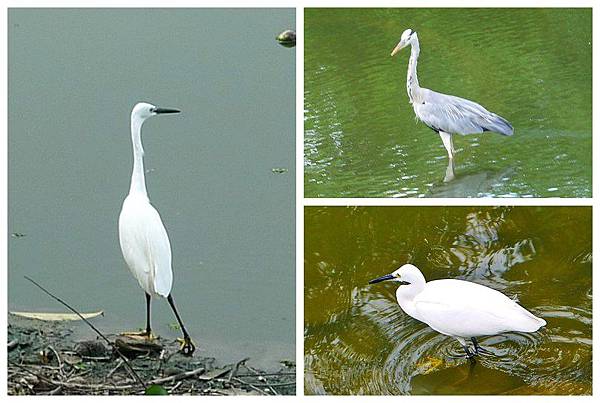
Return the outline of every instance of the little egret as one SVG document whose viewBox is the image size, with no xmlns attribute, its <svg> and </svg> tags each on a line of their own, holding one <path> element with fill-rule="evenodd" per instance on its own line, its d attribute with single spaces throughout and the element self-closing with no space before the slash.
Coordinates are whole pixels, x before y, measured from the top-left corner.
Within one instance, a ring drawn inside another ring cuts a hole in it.
<svg viewBox="0 0 600 403">
<path fill-rule="evenodd" d="M 393 56 L 406 46 L 411 45 L 411 53 L 408 66 L 407 77 L 407 89 L 409 100 L 417 117 L 440 136 L 451 160 L 455 153 L 453 145 L 452 134 L 458 134 L 463 135 L 481 133 L 487 131 L 499 133 L 508 136 L 513 135 L 513 128 L 507 120 L 487 110 L 475 102 L 461 98 L 436 92 L 419 86 L 417 75 L 417 61 L 420 53 L 419 40 L 415 31 L 408 29 L 402 33 L 400 41 L 392 51 L 390 56 Z"/>
<path fill-rule="evenodd" d="M 444 279 L 427 282 L 419 269 L 411 264 L 405 264 L 394 272 L 370 281 L 371 284 L 389 280 L 400 284 L 396 292 L 397 301 L 403 311 L 410 316 L 428 325 L 435 331 L 457 339 L 470 359 L 483 350 L 477 343 L 476 337 L 494 335 L 511 331 L 524 332 L 534 332 L 546 324 L 545 320 L 537 317 L 503 294 L 491 288 L 472 282 L 454 279 Z M 474 346 L 474 353 L 470 352 L 465 339 L 470 339 Z"/>
<path fill-rule="evenodd" d="M 146 330 L 138 335 L 152 338 L 150 323 L 150 312 L 151 296 L 157 296 L 166 297 L 174 313 L 183 333 L 182 352 L 187 355 L 193 355 L 195 347 L 190 338 L 176 309 L 171 292 L 173 277 L 171 263 L 171 248 L 168 236 L 159 214 L 149 201 L 146 189 L 143 162 L 144 153 L 141 140 L 141 128 L 144 121 L 154 115 L 180 113 L 177 109 L 160 108 L 147 103 L 139 103 L 134 106 L 131 115 L 131 134 L 133 146 L 133 169 L 129 194 L 124 200 L 119 219 L 119 239 L 123 256 L 131 272 L 145 292 L 146 298 L 147 317 Z"/>
</svg>

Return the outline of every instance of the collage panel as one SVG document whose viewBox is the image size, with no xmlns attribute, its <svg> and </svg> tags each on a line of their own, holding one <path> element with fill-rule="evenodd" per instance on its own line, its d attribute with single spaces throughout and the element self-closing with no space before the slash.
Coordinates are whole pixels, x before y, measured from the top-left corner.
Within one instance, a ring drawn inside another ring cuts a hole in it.
<svg viewBox="0 0 600 403">
<path fill-rule="evenodd" d="M 590 198 L 592 193 L 592 8 L 307 8 L 304 13 L 305 48 L 304 53 L 304 194 L 306 198 L 451 197 L 541 197 Z"/>
<path fill-rule="evenodd" d="M 296 87 L 295 8 L 9 8 L 8 13 L 8 148 L 7 391 L 9 395 L 296 395 L 295 225 L 295 99 Z M 72 308 L 50 297 L 36 283 Z"/>
<path fill-rule="evenodd" d="M 305 207 L 304 340 L 305 395 L 590 395 L 592 391 L 592 208 L 551 206 L 422 206 Z"/>
</svg>

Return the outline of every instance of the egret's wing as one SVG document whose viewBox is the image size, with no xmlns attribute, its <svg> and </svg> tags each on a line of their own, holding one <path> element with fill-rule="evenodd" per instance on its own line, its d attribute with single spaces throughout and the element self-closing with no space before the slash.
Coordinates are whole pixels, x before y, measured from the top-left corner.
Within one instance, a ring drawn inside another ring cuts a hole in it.
<svg viewBox="0 0 600 403">
<path fill-rule="evenodd" d="M 412 105 L 418 118 L 435 131 L 442 131 L 453 134 L 468 134 L 481 133 L 485 131 L 491 131 L 506 135 L 513 135 L 513 129 L 509 122 L 503 118 L 493 113 L 488 111 L 480 105 L 472 101 L 450 95 L 442 94 L 430 90 L 424 93 L 422 102 L 416 102 Z"/>
<path fill-rule="evenodd" d="M 536 317 L 512 300 L 496 290 L 471 282 L 449 279 L 428 282 L 426 289 L 415 298 L 415 309 L 423 321 L 442 333 L 461 336 L 465 337 L 496 334 L 508 331 L 535 331 L 546 322 Z"/>
<path fill-rule="evenodd" d="M 149 293 L 156 293 L 165 297 L 170 293 L 172 284 L 171 251 L 169 239 L 159 214 L 149 203 L 130 203 L 124 202 L 119 222 L 120 243 L 126 261 L 130 269 L 142 287 Z"/>
<path fill-rule="evenodd" d="M 486 311 L 474 310 L 469 306 L 463 306 L 437 301 L 418 301 L 415 306 L 419 319 L 426 323 L 435 330 L 443 334 L 468 338 L 475 336 L 488 335 L 501 333 L 507 331 L 505 327 L 497 325 L 502 322 Z"/>
</svg>

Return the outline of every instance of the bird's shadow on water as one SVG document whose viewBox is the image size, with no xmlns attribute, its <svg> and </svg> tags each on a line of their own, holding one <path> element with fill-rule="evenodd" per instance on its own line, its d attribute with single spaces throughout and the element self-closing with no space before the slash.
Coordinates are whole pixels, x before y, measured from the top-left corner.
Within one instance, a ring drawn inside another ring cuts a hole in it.
<svg viewBox="0 0 600 403">
<path fill-rule="evenodd" d="M 510 167 L 499 170 L 492 170 L 469 172 L 456 172 L 454 160 L 448 159 L 448 164 L 445 173 L 444 178 L 439 182 L 430 188 L 427 197 L 480 197 L 486 195 L 492 195 L 496 193 L 494 187 L 504 182 L 513 176 L 515 169 Z"/>
<path fill-rule="evenodd" d="M 474 361 L 470 361 L 463 358 L 464 362 L 460 365 L 421 375 L 414 376 L 411 381 L 411 393 L 417 395 L 429 395 L 433 394 L 450 395 L 485 395 L 508 394 L 512 391 L 525 386 L 525 382 L 519 377 L 488 367 L 482 364 L 481 356 Z"/>
</svg>

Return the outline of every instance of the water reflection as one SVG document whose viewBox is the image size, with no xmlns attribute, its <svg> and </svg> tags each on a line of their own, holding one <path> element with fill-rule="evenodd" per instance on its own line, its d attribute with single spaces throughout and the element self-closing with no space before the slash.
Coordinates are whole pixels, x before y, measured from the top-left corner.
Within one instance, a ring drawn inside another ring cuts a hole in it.
<svg viewBox="0 0 600 403">
<path fill-rule="evenodd" d="M 497 189 L 502 186 L 514 176 L 515 170 L 513 167 L 507 167 L 499 171 L 498 170 L 472 171 L 461 172 L 459 175 L 455 174 L 455 161 L 449 160 L 443 181 L 439 184 L 432 184 L 427 193 L 427 197 L 436 197 L 436 198 L 449 197 L 523 197 L 523 195 L 515 194 L 497 194 Z"/>
<path fill-rule="evenodd" d="M 592 314 L 591 271 L 591 208 L 522 207 L 502 208 L 384 208 L 307 208 L 305 216 L 305 345 L 306 393 L 312 394 L 591 394 L 591 336 Z M 544 330 L 534 333 L 511 333 L 479 338 L 480 344 L 490 352 L 480 356 L 474 369 L 469 367 L 459 343 L 454 339 L 440 334 L 402 312 L 395 301 L 395 287 L 369 287 L 367 281 L 408 261 L 420 266 L 427 279 L 456 278 L 473 281 L 499 290 L 548 322 Z"/>
</svg>

